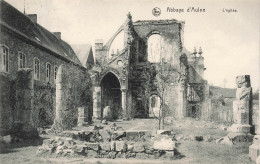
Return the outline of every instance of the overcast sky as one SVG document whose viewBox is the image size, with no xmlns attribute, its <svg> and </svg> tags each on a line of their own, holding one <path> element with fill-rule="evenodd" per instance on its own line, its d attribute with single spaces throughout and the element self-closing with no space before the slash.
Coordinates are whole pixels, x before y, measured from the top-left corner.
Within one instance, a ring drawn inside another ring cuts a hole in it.
<svg viewBox="0 0 260 164">
<path fill-rule="evenodd" d="M 27 14 L 38 14 L 38 23 L 53 32 L 58 31 L 62 32 L 62 39 L 71 44 L 80 44 L 91 43 L 93 47 L 94 39 L 103 39 L 105 43 L 117 30 L 125 20 L 127 12 L 131 12 L 134 21 L 140 20 L 163 19 L 175 19 L 185 21 L 184 38 L 184 45 L 191 53 L 195 47 L 199 48 L 201 46 L 204 53 L 206 70 L 205 77 L 209 83 L 214 85 L 223 86 L 225 78 L 227 82 L 226 87 L 235 88 L 235 76 L 240 75 L 247 74 L 251 75 L 251 80 L 253 89 L 259 88 L 259 34 L 260 12 L 260 0 L 225 0 L 227 1 L 214 0 L 214 2 L 210 0 L 25 0 L 25 8 Z M 24 0 L 5 0 L 22 12 L 24 7 Z M 187 12 L 188 7 L 203 8 L 207 12 L 201 13 Z M 158 18 L 152 15 L 152 9 L 158 6 L 161 10 L 161 14 Z M 167 12 L 167 7 L 178 9 L 184 9 L 184 13 L 172 12 Z M 226 9 L 234 9 L 238 12 L 222 12 Z"/>
</svg>

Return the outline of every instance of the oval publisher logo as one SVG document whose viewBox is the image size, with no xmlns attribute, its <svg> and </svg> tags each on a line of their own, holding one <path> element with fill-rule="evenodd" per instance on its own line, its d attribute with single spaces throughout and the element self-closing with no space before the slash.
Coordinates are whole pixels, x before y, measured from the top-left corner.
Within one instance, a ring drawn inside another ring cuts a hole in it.
<svg viewBox="0 0 260 164">
<path fill-rule="evenodd" d="M 161 9 L 157 7 L 155 7 L 154 9 L 153 7 L 152 14 L 157 17 L 160 16 L 161 12 Z"/>
</svg>

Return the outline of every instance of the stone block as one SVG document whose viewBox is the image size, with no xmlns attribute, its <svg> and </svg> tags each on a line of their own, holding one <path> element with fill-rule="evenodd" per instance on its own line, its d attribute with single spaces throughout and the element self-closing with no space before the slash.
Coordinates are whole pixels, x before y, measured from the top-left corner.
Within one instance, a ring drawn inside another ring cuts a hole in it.
<svg viewBox="0 0 260 164">
<path fill-rule="evenodd" d="M 127 147 L 128 145 L 127 149 L 128 151 L 133 152 L 134 148 L 134 145 L 132 144 L 128 144 Z"/>
<path fill-rule="evenodd" d="M 99 130 L 99 133 L 102 137 L 104 142 L 109 141 L 110 141 L 110 136 L 109 131 L 103 130 Z"/>
<path fill-rule="evenodd" d="M 127 144 L 123 141 L 116 141 L 116 151 L 123 151 L 124 147 L 125 144 Z"/>
<path fill-rule="evenodd" d="M 138 153 L 146 151 L 145 150 L 144 145 L 141 143 L 134 143 L 133 153 L 134 152 L 138 152 Z"/>
<path fill-rule="evenodd" d="M 93 150 L 97 151 L 101 149 L 100 145 L 97 143 L 85 143 L 86 146 L 88 150 Z"/>
<path fill-rule="evenodd" d="M 251 127 L 251 125 L 247 125 L 237 124 L 233 124 L 229 129 L 229 131 L 239 133 L 250 133 Z"/>
<path fill-rule="evenodd" d="M 102 150 L 104 150 L 109 151 L 110 149 L 110 143 L 108 142 L 103 142 L 105 143 L 100 143 L 100 146 Z"/>
<path fill-rule="evenodd" d="M 260 156 L 260 145 L 258 144 L 251 144 L 253 145 L 249 146 L 249 157 L 252 159 L 250 160 L 256 161 L 257 157 Z"/>
<path fill-rule="evenodd" d="M 154 141 L 153 148 L 157 150 L 164 150 L 173 151 L 176 147 L 176 142 L 175 142 L 170 139 L 166 139 L 164 138 L 159 141 Z"/>
</svg>

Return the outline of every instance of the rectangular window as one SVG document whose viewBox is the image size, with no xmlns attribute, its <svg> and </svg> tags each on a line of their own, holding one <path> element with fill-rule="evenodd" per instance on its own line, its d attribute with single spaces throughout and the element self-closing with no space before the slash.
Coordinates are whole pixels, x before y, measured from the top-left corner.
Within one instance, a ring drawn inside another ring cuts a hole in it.
<svg viewBox="0 0 260 164">
<path fill-rule="evenodd" d="M 34 62 L 34 78 L 35 80 L 39 80 L 40 78 L 40 61 L 37 59 L 35 59 Z"/>
<path fill-rule="evenodd" d="M 25 54 L 21 53 L 19 53 L 18 58 L 19 56 L 18 63 L 18 68 L 20 69 L 21 68 L 25 68 Z"/>
<path fill-rule="evenodd" d="M 50 82 L 51 66 L 49 63 L 47 63 L 46 68 L 46 82 Z"/>
<path fill-rule="evenodd" d="M 8 49 L 4 46 L 2 46 L 1 48 L 2 50 L 1 49 L 0 59 L 1 57 L 0 64 L 0 70 L 6 72 L 10 71 L 9 70 L 9 53 Z"/>
<path fill-rule="evenodd" d="M 54 79 L 56 83 L 57 74 L 58 68 L 56 65 L 54 68 Z"/>
</svg>

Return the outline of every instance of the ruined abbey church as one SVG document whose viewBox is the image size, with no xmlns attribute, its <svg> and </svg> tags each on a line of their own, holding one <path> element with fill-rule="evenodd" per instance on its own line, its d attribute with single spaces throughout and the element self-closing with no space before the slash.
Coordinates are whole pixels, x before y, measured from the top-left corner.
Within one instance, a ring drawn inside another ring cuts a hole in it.
<svg viewBox="0 0 260 164">
<path fill-rule="evenodd" d="M 79 117 L 83 122 L 89 122 L 91 118 L 104 119 L 104 112 L 109 111 L 111 119 L 141 117 L 151 117 L 168 116 L 176 118 L 190 117 L 209 118 L 210 113 L 209 87 L 203 78 L 204 70 L 204 61 L 201 48 L 189 53 L 184 46 L 184 22 L 174 20 L 153 20 L 132 22 L 131 13 L 127 14 L 126 20 L 105 45 L 102 40 L 97 40 L 93 52 L 90 45 L 80 50 L 81 45 L 71 46 L 63 40 L 60 32 L 51 32 L 37 23 L 37 14 L 24 14 L 6 2 L 0 0 L 0 28 L 1 32 L 0 45 L 0 125 L 0 133 L 7 134 L 14 125 L 18 123 L 35 127 L 42 127 L 51 125 L 55 122 L 71 122 L 74 126 L 78 122 L 79 109 L 85 110 L 88 116 Z"/>
<path fill-rule="evenodd" d="M 104 109 L 109 108 L 112 112 L 114 118 L 137 117 L 157 117 L 163 115 L 177 118 L 188 117 L 207 117 L 208 91 L 207 81 L 203 79 L 204 71 L 204 58 L 200 47 L 197 53 L 196 48 L 192 53 L 186 50 L 184 44 L 184 22 L 173 19 L 169 20 L 147 20 L 132 22 L 132 15 L 129 13 L 126 20 L 105 45 L 101 40 L 97 40 L 95 44 L 95 65 L 90 71 L 93 87 L 93 117 L 98 118 L 102 118 Z"/>
</svg>

